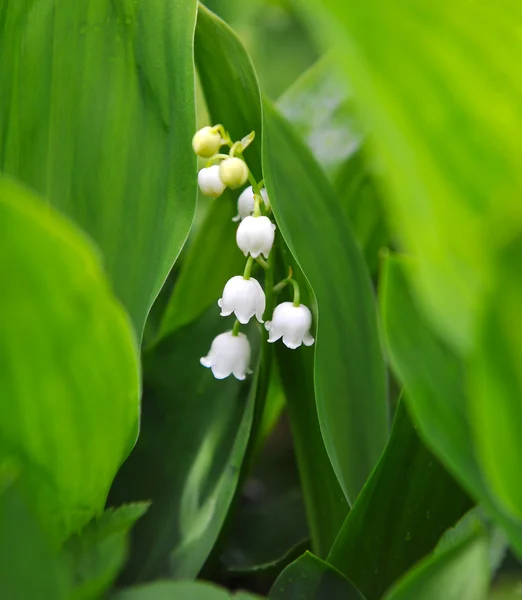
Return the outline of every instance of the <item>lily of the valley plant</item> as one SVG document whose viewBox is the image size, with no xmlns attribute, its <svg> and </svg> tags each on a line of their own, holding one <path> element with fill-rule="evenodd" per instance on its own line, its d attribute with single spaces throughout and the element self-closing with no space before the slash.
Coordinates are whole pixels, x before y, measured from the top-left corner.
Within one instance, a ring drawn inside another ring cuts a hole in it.
<svg viewBox="0 0 522 600">
<path fill-rule="evenodd" d="M 192 145 L 196 154 L 208 159 L 207 165 L 198 173 L 198 183 L 202 193 L 213 198 L 218 198 L 226 188 L 237 189 L 249 182 L 238 198 L 238 214 L 233 220 L 239 223 L 236 235 L 237 246 L 247 258 L 243 274 L 232 277 L 225 285 L 222 296 L 218 301 L 222 316 L 236 315 L 236 321 L 231 331 L 220 334 L 213 341 L 208 355 L 200 360 L 203 366 L 210 368 L 217 379 L 222 379 L 232 375 L 242 381 L 250 371 L 249 367 L 251 352 L 250 344 L 246 335 L 240 332 L 240 326 L 247 324 L 254 315 L 259 323 L 263 323 L 265 313 L 273 314 L 272 319 L 266 321 L 265 327 L 269 335 L 267 341 L 273 343 L 280 339 L 289 349 L 295 349 L 303 344 L 310 346 L 315 342 L 310 332 L 312 324 L 312 312 L 301 303 L 299 285 L 289 269 L 289 276 L 274 286 L 272 292 L 277 293 L 290 283 L 294 288 L 293 302 L 284 302 L 275 307 L 268 306 L 264 290 L 259 281 L 250 276 L 254 261 L 271 277 L 265 277 L 266 281 L 272 281 L 274 264 L 272 251 L 277 230 L 270 217 L 272 213 L 268 196 L 262 182 L 256 181 L 243 156 L 243 151 L 254 139 L 254 131 L 240 141 L 233 142 L 222 125 L 202 128 L 194 135 Z M 229 155 L 218 152 L 223 144 L 230 148 Z"/>
</svg>

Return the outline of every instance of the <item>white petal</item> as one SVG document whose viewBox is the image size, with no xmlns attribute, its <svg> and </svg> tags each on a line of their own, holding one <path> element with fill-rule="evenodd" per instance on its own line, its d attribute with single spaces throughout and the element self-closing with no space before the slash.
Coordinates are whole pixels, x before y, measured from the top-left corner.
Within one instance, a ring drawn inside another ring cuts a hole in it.
<svg viewBox="0 0 522 600">
<path fill-rule="evenodd" d="M 208 356 L 200 358 L 200 362 L 204 367 L 209 368 L 212 366 L 212 361 L 210 358 L 210 356 Z"/>
<path fill-rule="evenodd" d="M 282 340 L 285 345 L 286 346 L 290 349 L 296 349 L 301 346 L 301 342 L 302 343 L 300 339 L 290 335 L 284 335 Z"/>
<path fill-rule="evenodd" d="M 306 332 L 303 337 L 303 342 L 305 346 L 311 346 L 314 344 L 315 340 L 313 336 L 308 332 Z"/>
</svg>

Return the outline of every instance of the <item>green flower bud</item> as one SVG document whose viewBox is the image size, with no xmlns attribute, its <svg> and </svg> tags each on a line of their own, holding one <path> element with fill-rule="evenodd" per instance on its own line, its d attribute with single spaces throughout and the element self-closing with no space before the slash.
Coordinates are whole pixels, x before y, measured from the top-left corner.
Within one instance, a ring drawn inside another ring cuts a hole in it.
<svg viewBox="0 0 522 600">
<path fill-rule="evenodd" d="M 218 152 L 222 143 L 221 135 L 211 127 L 207 126 L 197 131 L 192 140 L 192 146 L 195 153 L 202 157 L 209 158 Z"/>
<path fill-rule="evenodd" d="M 222 182 L 229 188 L 234 189 L 239 187 L 245 184 L 248 178 L 248 168 L 244 161 L 236 157 L 231 157 L 222 161 L 219 167 L 219 176 Z"/>
</svg>

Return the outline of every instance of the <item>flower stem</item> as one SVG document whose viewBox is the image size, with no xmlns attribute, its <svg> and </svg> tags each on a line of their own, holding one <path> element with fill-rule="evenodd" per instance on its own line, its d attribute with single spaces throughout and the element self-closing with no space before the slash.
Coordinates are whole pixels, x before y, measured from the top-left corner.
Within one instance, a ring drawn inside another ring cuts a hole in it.
<svg viewBox="0 0 522 600">
<path fill-rule="evenodd" d="M 292 277 L 288 279 L 290 280 L 289 281 L 292 285 L 294 289 L 294 298 L 293 302 L 294 306 L 299 307 L 300 305 L 300 290 L 299 285 L 297 281 Z"/>
<path fill-rule="evenodd" d="M 249 256 L 246 263 L 243 275 L 243 278 L 246 280 L 250 279 L 250 275 L 254 259 L 252 256 Z"/>
<path fill-rule="evenodd" d="M 255 259 L 258 264 L 265 270 L 269 269 L 270 268 L 268 263 L 260 256 Z"/>
<path fill-rule="evenodd" d="M 214 164 L 217 160 L 225 159 L 228 158 L 228 155 L 220 153 L 218 153 L 214 155 L 207 161 L 206 166 L 206 168 L 208 168 Z"/>
<path fill-rule="evenodd" d="M 236 319 L 231 334 L 232 332 L 232 336 L 236 337 L 238 336 L 241 324 L 240 324 L 239 320 Z"/>
<path fill-rule="evenodd" d="M 281 281 L 272 288 L 273 293 L 277 293 L 283 289 L 289 284 L 293 285 L 294 296 L 293 303 L 296 307 L 300 306 L 300 290 L 298 282 L 290 274 L 288 277 Z"/>
<path fill-rule="evenodd" d="M 266 301 L 266 308 L 264 316 L 264 320 L 268 320 L 272 314 L 274 308 L 273 304 L 274 298 L 274 294 L 273 290 L 274 286 L 274 271 L 276 255 L 275 243 L 269 255 L 267 263 L 267 268 L 265 271 L 265 277 L 264 282 Z"/>
</svg>

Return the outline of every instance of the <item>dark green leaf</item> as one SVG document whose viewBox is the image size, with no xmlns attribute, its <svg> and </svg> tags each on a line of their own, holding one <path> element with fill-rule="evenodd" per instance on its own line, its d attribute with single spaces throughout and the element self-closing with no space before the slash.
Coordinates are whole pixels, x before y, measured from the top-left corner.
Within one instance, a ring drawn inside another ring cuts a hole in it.
<svg viewBox="0 0 522 600">
<path fill-rule="evenodd" d="M 52 550 L 37 521 L 29 509 L 20 493 L 14 487 L 0 491 L 0 598 L 7 600 L 69 600 L 69 584 L 64 566 Z"/>
<path fill-rule="evenodd" d="M 464 388 L 464 366 L 443 341 L 434 333 L 417 307 L 407 282 L 405 271 L 417 267 L 413 261 L 390 255 L 384 262 L 381 289 L 381 309 L 384 332 L 393 369 L 406 389 L 406 398 L 414 420 L 418 425 L 422 436 L 451 472 L 464 486 L 474 498 L 481 500 L 485 508 L 505 530 L 518 552 L 522 552 L 522 523 L 511 518 L 497 506 L 495 500 L 483 479 L 483 475 L 476 459 L 474 441 L 472 437 L 468 401 Z"/>
<path fill-rule="evenodd" d="M 243 254 L 239 251 L 235 238 L 236 224 L 231 221 L 238 211 L 227 194 L 213 202 L 191 245 L 188 253 L 183 262 L 180 274 L 164 314 L 158 336 L 161 339 L 200 316 L 208 307 L 217 302 L 228 279 L 243 271 L 245 260 Z"/>
<path fill-rule="evenodd" d="M 147 314 L 187 236 L 194 211 L 196 195 L 196 160 L 190 146 L 195 127 L 192 43 L 197 0 L 177 0 L 134 2 L 129 0 L 72 2 L 21 0 L 4 4 L 0 14 L 0 88 L 4 91 L 0 100 L 0 168 L 32 186 L 85 229 L 97 242 L 103 253 L 107 270 L 117 294 L 130 313 L 139 335 Z"/>
<path fill-rule="evenodd" d="M 133 529 L 133 547 L 126 577 L 128 581 L 142 581 L 158 576 L 192 578 L 196 576 L 210 553 L 222 526 L 235 490 L 252 423 L 257 377 L 250 378 L 244 383 L 231 378 L 219 381 L 200 365 L 199 359 L 206 354 L 214 337 L 232 326 L 220 316 L 217 305 L 199 319 L 168 337 L 144 357 L 144 389 L 142 429 L 136 448 L 121 470 L 114 486 L 111 501 L 116 504 L 132 499 L 152 499 L 152 507 Z M 256 363 L 256 344 L 255 327 L 248 332 L 253 348 L 253 369 Z"/>
<path fill-rule="evenodd" d="M 126 560 L 128 551 L 128 534 L 132 526 L 146 511 L 149 505 L 145 503 L 136 503 L 108 510 L 88 524 L 82 531 L 68 540 L 64 547 L 64 551 L 70 563 L 70 569 L 74 577 L 74 589 L 71 595 L 71 600 L 96 600 L 112 584 Z"/>
<path fill-rule="evenodd" d="M 494 270 L 495 251 L 521 227 L 522 149 L 518 133 L 522 128 L 520 97 L 522 89 L 522 71 L 518 67 L 518 58 L 522 53 L 519 0 L 472 2 L 458 0 L 450 5 L 437 0 L 399 1 L 378 0 L 343 2 L 336 0 L 308 0 L 307 4 L 315 9 L 311 26 L 327 43 L 336 42 L 338 53 L 354 91 L 362 115 L 372 128 L 373 147 L 382 167 L 391 217 L 403 244 L 419 260 L 418 269 L 410 275 L 421 308 L 453 347 L 467 351 L 474 339 L 474 329 L 483 291 L 487 290 Z"/>
<path fill-rule="evenodd" d="M 488 547 L 486 538 L 474 536 L 465 540 L 445 553 L 426 559 L 411 571 L 387 593 L 384 600 L 485 600 L 489 586 Z"/>
<path fill-rule="evenodd" d="M 6 283 L 0 298 L 0 460 L 7 458 L 20 465 L 22 484 L 45 525 L 60 542 L 103 510 L 110 484 L 118 468 L 130 450 L 137 435 L 139 404 L 139 372 L 136 343 L 129 321 L 112 294 L 101 270 L 96 250 L 78 230 L 27 190 L 5 177 L 0 179 L 0 279 Z"/>
<path fill-rule="evenodd" d="M 269 600 L 364 600 L 364 596 L 357 590 L 353 584 L 334 568 L 312 554 L 307 552 L 284 570 L 275 583 L 269 595 Z"/>
<path fill-rule="evenodd" d="M 355 503 L 328 556 L 328 562 L 341 571 L 354 582 L 369 600 L 378 600 L 390 585 L 416 562 L 434 548 L 443 532 L 454 524 L 472 505 L 471 501 L 422 443 L 410 421 L 405 406 L 400 402 L 389 443 L 376 469 Z"/>
<path fill-rule="evenodd" d="M 226 563 L 228 571 L 239 574 L 248 571 L 266 571 L 276 566 L 292 548 L 307 544 L 303 551 L 309 548 L 308 533 L 306 518 L 301 491 L 295 485 L 281 492 L 274 492 L 271 498 L 264 500 L 261 493 L 261 498 L 245 499 L 236 512 L 233 525 L 228 535 L 227 545 L 221 556 L 222 562 Z M 268 489 L 270 484 L 264 484 Z M 269 493 L 265 490 L 265 496 Z"/>
<path fill-rule="evenodd" d="M 226 591 L 210 584 L 197 582 L 181 582 L 161 581 L 150 584 L 133 588 L 129 588 L 116 593 L 111 600 L 230 600 L 233 598 L 236 600 L 261 600 L 256 596 L 242 592 L 232 596 Z"/>
<path fill-rule="evenodd" d="M 310 153 L 291 126 L 269 104 L 265 104 L 263 141 L 264 177 L 276 220 L 284 239 L 309 282 L 317 299 L 318 315 L 315 356 L 315 386 L 317 409 L 325 445 L 336 474 L 347 497 L 353 502 L 379 458 L 388 436 L 388 420 L 386 400 L 386 372 L 377 332 L 377 318 L 373 293 L 368 272 L 346 219 L 338 206 L 333 189 Z"/>
</svg>

